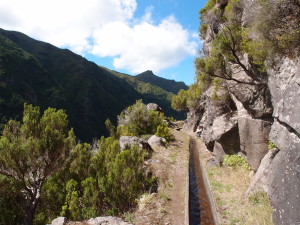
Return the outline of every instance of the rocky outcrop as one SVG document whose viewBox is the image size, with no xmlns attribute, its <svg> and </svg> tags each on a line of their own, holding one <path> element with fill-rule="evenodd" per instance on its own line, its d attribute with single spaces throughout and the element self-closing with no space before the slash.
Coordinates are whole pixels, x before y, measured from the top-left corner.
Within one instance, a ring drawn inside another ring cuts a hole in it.
<svg viewBox="0 0 300 225">
<path fill-rule="evenodd" d="M 262 160 L 260 165 L 251 184 L 250 185 L 246 193 L 246 196 L 248 196 L 256 192 L 260 191 L 264 191 L 265 193 L 269 193 L 269 180 L 271 172 L 271 166 L 274 158 L 279 151 L 277 148 L 275 148 L 268 151 L 268 152 Z"/>
<path fill-rule="evenodd" d="M 241 116 L 238 120 L 239 132 L 240 144 L 242 153 L 247 157 L 248 162 L 251 167 L 255 171 L 257 170 L 260 164 L 261 160 L 266 154 L 268 152 L 268 148 L 266 144 L 269 139 L 269 135 L 271 124 L 270 122 L 263 120 L 246 118 Z"/>
<path fill-rule="evenodd" d="M 51 222 L 51 225 L 65 225 L 67 221 L 67 218 L 65 217 L 59 217 L 55 219 Z"/>
<path fill-rule="evenodd" d="M 277 62 L 277 66 L 269 70 L 269 85 L 272 96 L 272 100 L 274 107 L 274 111 L 273 116 L 275 120 L 271 128 L 270 138 L 276 145 L 280 151 L 278 152 L 273 161 L 270 168 L 271 172 L 269 176 L 269 189 L 268 193 L 270 197 L 272 205 L 275 209 L 273 216 L 273 220 L 275 224 L 297 224 L 300 220 L 300 203 L 300 128 L 300 106 L 299 101 L 300 87 L 300 58 L 296 60 L 282 59 Z"/>
<path fill-rule="evenodd" d="M 51 224 L 52 225 L 132 225 L 132 224 L 125 222 L 120 218 L 109 216 L 107 217 L 98 217 L 90 219 L 86 221 L 81 222 L 77 221 L 71 221 L 67 222 L 67 218 L 65 217 L 59 217 L 53 220 Z"/>
<path fill-rule="evenodd" d="M 159 137 L 155 135 L 153 135 L 153 137 L 152 135 L 148 141 L 149 145 L 153 148 L 158 147 L 166 147 L 166 144 L 167 142 L 165 138 Z"/>
<path fill-rule="evenodd" d="M 108 216 L 110 217 L 99 217 L 91 219 L 86 222 L 86 224 L 91 225 L 132 225 L 132 224 L 125 222 L 120 218 L 114 217 Z"/>
<path fill-rule="evenodd" d="M 210 87 L 203 92 L 197 107 L 190 109 L 184 129 L 194 130 L 200 124 L 204 126 L 202 138 L 213 156 L 208 163 L 213 166 L 222 164 L 224 154 L 231 154 L 239 152 L 246 156 L 248 162 L 253 170 L 257 171 L 253 182 L 248 190 L 248 194 L 261 190 L 266 191 L 275 210 L 273 214 L 273 220 L 275 224 L 298 224 L 300 220 L 300 105 L 300 56 L 294 57 L 273 57 L 272 62 L 266 62 L 267 70 L 263 72 L 250 62 L 247 54 L 243 53 L 237 56 L 245 67 L 236 69 L 237 65 L 232 66 L 232 62 L 227 63 L 232 67 L 234 80 L 224 80 L 223 84 L 229 93 L 230 99 L 214 101 L 211 97 L 214 90 Z M 222 28 L 220 17 L 228 1 L 222 0 L 217 3 L 215 7 L 202 18 L 207 27 L 203 48 L 204 54 L 209 55 L 211 50 L 211 44 L 217 34 Z M 251 26 L 259 6 L 256 1 L 250 1 L 242 0 L 237 14 L 243 27 Z M 271 140 L 276 144 L 277 148 L 273 150 L 268 150 L 267 141 Z M 282 9 L 287 10 L 287 4 Z"/>
<path fill-rule="evenodd" d="M 159 112 L 163 112 L 163 109 L 160 107 L 155 103 L 149 103 L 148 105 L 147 103 L 147 108 L 151 110 Z"/>
<path fill-rule="evenodd" d="M 146 140 L 142 138 L 131 136 L 121 136 L 119 139 L 119 143 L 121 150 L 124 150 L 129 148 L 134 145 L 140 146 L 139 147 L 140 149 L 144 149 L 145 150 L 149 153 L 151 153 L 153 151 L 147 140 Z"/>
</svg>

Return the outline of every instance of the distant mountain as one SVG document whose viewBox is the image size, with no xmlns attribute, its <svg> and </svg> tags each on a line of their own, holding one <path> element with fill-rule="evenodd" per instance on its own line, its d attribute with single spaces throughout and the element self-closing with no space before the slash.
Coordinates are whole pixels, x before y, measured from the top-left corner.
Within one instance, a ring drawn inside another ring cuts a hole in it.
<svg viewBox="0 0 300 225">
<path fill-rule="evenodd" d="M 158 104 L 164 111 L 164 112 L 167 116 L 171 116 L 177 119 L 185 119 L 185 114 L 182 112 L 178 112 L 171 108 L 171 103 L 172 97 L 175 95 L 171 92 L 167 91 L 160 87 L 148 82 L 148 83 L 141 81 L 136 78 L 136 76 L 132 76 L 122 73 L 107 69 L 107 68 L 103 67 L 102 68 L 107 70 L 114 74 L 115 75 L 123 79 L 137 91 L 143 96 L 143 101 L 146 103 L 154 102 Z"/>
<path fill-rule="evenodd" d="M 28 102 L 35 105 L 39 105 L 43 110 L 49 107 L 61 108 L 65 110 L 69 117 L 70 126 L 74 128 L 76 134 L 81 140 L 88 141 L 101 135 L 108 134 L 103 122 L 108 118 L 115 122 L 117 116 L 123 109 L 132 104 L 138 99 L 143 99 L 145 103 L 150 102 L 156 102 L 162 106 L 170 109 L 170 99 L 173 94 L 152 85 L 143 83 L 138 81 L 131 80 L 130 76 L 124 74 L 117 76 L 117 73 L 101 67 L 70 51 L 65 49 L 60 49 L 47 43 L 35 40 L 21 33 L 12 31 L 6 31 L 0 28 L 0 127 L 10 119 L 22 119 L 23 103 Z M 165 114 L 179 118 L 183 115 L 179 115 L 167 109 Z"/>
<path fill-rule="evenodd" d="M 149 70 L 135 76 L 136 79 L 140 81 L 142 81 L 146 83 L 150 83 L 162 88 L 163 89 L 165 90 L 173 93 L 176 94 L 182 89 L 187 90 L 189 87 L 183 82 L 177 82 L 174 80 L 165 79 L 154 75 L 152 71 Z"/>
</svg>

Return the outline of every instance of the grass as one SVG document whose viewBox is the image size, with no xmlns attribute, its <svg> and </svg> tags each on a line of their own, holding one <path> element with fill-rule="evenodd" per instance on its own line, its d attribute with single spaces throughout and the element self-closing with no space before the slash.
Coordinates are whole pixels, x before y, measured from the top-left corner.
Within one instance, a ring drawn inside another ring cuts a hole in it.
<svg viewBox="0 0 300 225">
<path fill-rule="evenodd" d="M 255 193 L 248 198 L 244 195 L 251 182 L 250 170 L 240 167 L 233 169 L 226 167 L 214 167 L 207 169 L 210 183 L 220 216 L 221 224 L 232 225 L 240 224 L 245 225 L 272 225 L 272 213 L 273 209 L 270 205 L 269 200 L 266 194 L 262 192 Z"/>
</svg>

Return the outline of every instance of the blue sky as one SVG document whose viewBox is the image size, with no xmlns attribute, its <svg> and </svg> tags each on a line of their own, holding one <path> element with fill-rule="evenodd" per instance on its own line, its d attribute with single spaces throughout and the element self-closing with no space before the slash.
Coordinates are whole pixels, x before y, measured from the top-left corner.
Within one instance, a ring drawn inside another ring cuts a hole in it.
<svg viewBox="0 0 300 225">
<path fill-rule="evenodd" d="M 169 79 L 174 79 L 189 84 L 193 83 L 195 76 L 193 62 L 201 45 L 198 36 L 199 17 L 198 12 L 205 4 L 206 0 L 84 0 L 0 0 L 0 28 L 20 31 L 36 39 L 48 42 L 58 47 L 67 48 L 102 66 L 115 70 L 133 75 L 140 73 L 146 70 L 151 70 L 157 75 Z"/>
</svg>

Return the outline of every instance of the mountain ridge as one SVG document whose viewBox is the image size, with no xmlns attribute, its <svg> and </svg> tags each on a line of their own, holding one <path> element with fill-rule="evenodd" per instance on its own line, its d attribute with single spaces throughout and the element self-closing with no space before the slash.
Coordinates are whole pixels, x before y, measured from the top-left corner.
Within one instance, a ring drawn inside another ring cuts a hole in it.
<svg viewBox="0 0 300 225">
<path fill-rule="evenodd" d="M 156 76 L 151 70 L 148 70 L 135 76 L 136 79 L 140 81 L 142 81 L 146 83 L 150 83 L 162 88 L 163 89 L 173 93 L 176 94 L 182 89 L 187 90 L 188 88 L 188 86 L 183 82 L 178 82 L 174 80 L 167 79 Z"/>
<path fill-rule="evenodd" d="M 166 92 L 162 92 L 162 96 L 158 97 L 149 93 L 140 93 L 137 88 L 126 80 L 119 77 L 112 73 L 109 69 L 105 69 L 66 49 L 60 49 L 48 43 L 35 40 L 26 35 L 19 32 L 0 29 L 0 125 L 5 123 L 10 119 L 21 119 L 23 108 L 23 103 L 26 102 L 40 106 L 43 111 L 46 107 L 60 108 L 65 110 L 69 117 L 70 124 L 75 130 L 76 135 L 82 140 L 89 141 L 102 135 L 106 135 L 107 131 L 104 124 L 105 120 L 109 118 L 112 122 L 116 122 L 117 115 L 125 108 L 139 99 L 143 99 L 147 102 L 151 100 L 158 100 L 158 104 L 163 101 L 165 105 L 170 101 L 170 94 Z M 179 117 L 171 113 L 167 116 Z M 148 89 L 154 89 L 150 85 Z M 163 100 L 164 94 L 166 98 Z"/>
</svg>

